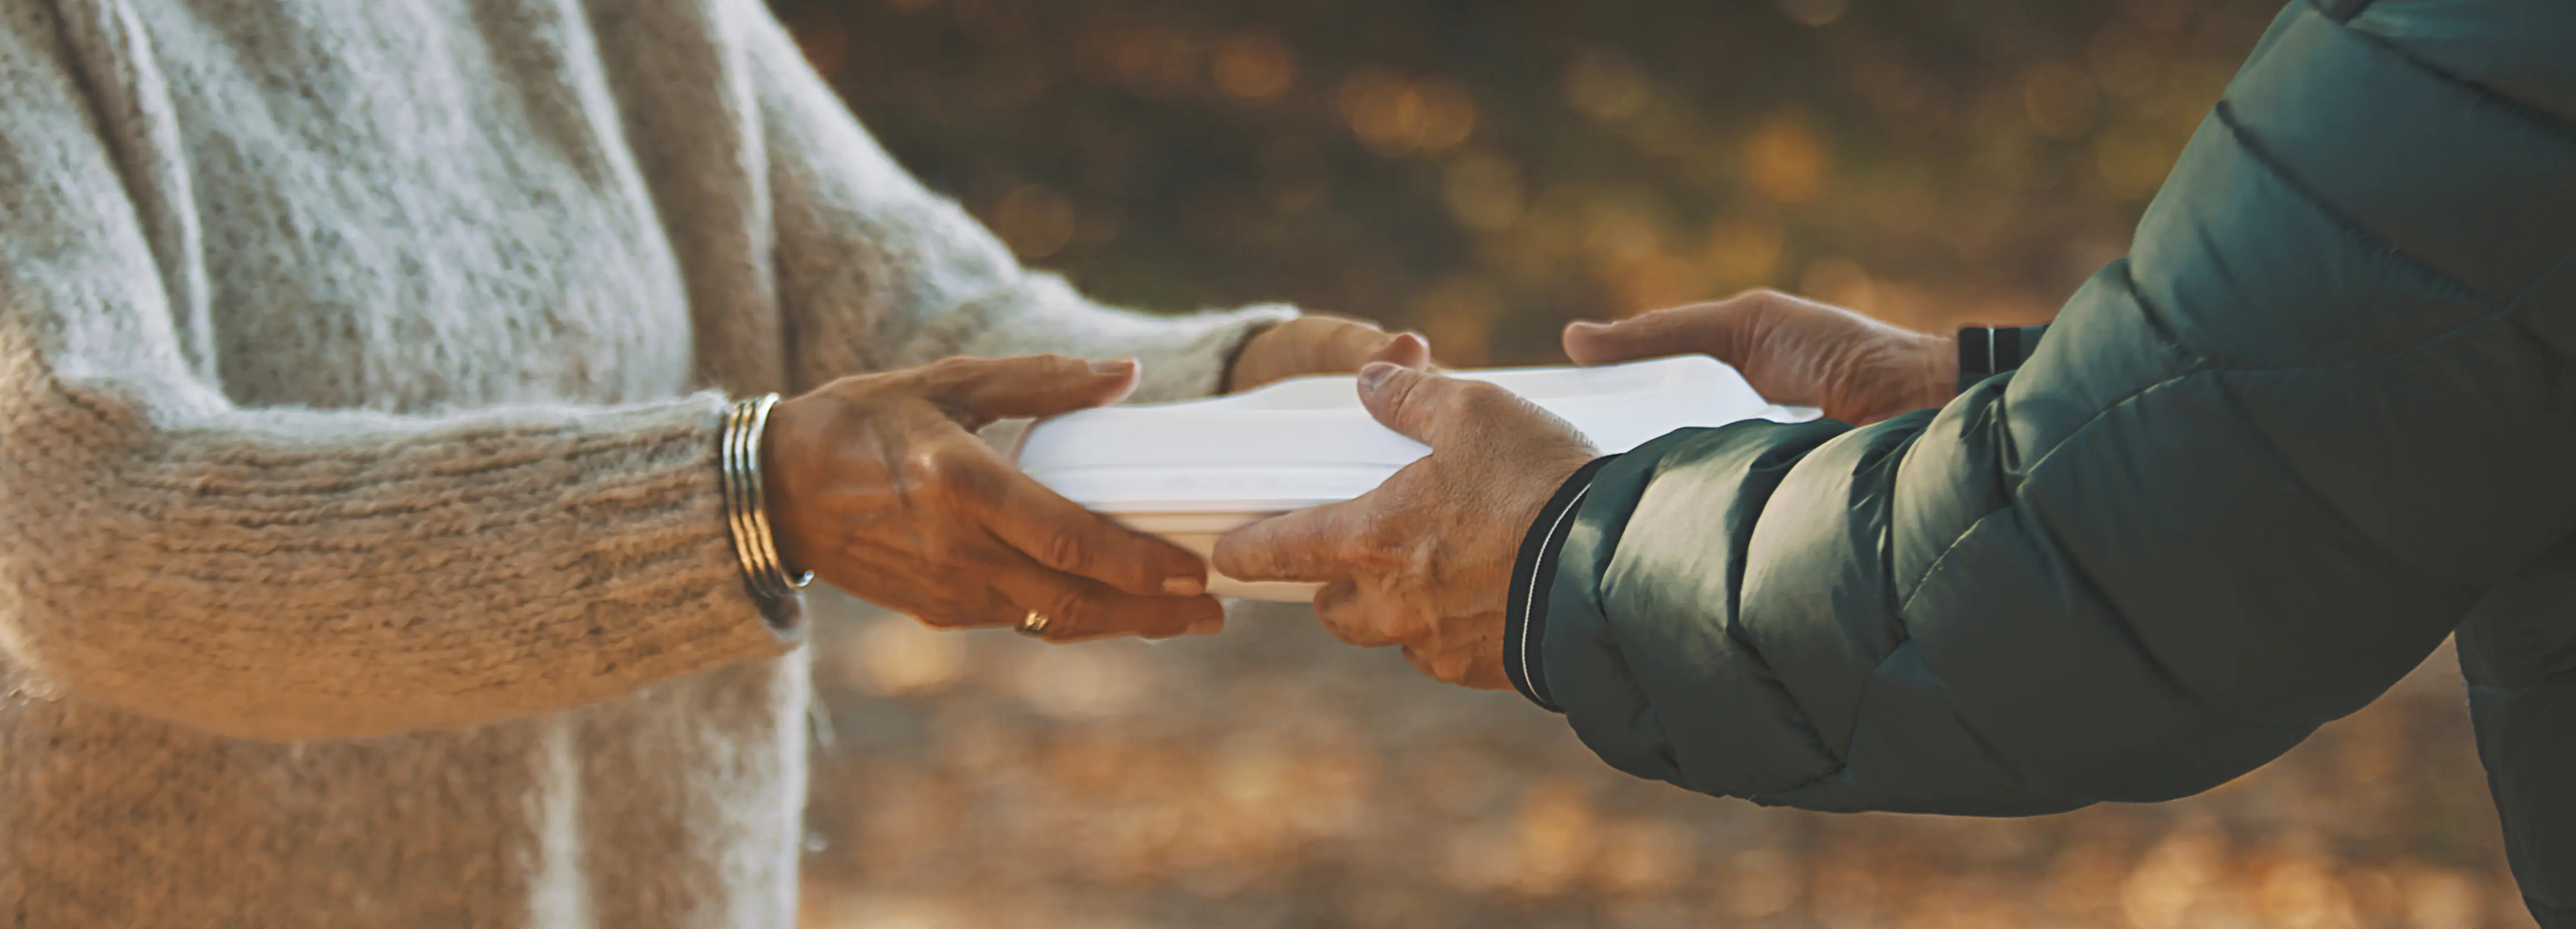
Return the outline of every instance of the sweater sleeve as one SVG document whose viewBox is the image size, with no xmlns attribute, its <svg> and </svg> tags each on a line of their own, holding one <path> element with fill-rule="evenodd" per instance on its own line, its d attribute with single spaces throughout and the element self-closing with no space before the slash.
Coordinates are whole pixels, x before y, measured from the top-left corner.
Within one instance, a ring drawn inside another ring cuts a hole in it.
<svg viewBox="0 0 2576 929">
<path fill-rule="evenodd" d="M 798 631 L 792 609 L 771 624 L 739 583 L 721 516 L 714 453 L 723 398 L 711 394 L 616 408 L 542 407 L 427 417 L 237 407 L 189 365 L 144 232 L 52 31 L 32 13 L 0 17 L 0 267 L 0 657 L 40 691 L 260 740 L 326 739 L 482 723 L 610 698 L 660 680 L 789 649 Z"/>
<path fill-rule="evenodd" d="M 1947 407 L 1865 427 L 1756 423 L 1675 433 L 1629 452 L 1596 475 L 1559 553 L 1541 651 L 1550 692 L 1586 743 L 1619 768 L 1710 793 L 1818 809 L 2024 814 L 2188 795 L 2237 777 L 2375 698 L 2437 647 L 2491 585 L 2527 569 L 2576 527 L 2576 136 L 2564 122 L 2417 60 L 2420 46 L 2464 41 L 2533 62 L 2563 32 L 2512 29 L 2478 13 L 2510 4 L 2384 5 L 2422 16 L 2373 35 L 2293 3 L 2195 137 L 2138 230 L 2134 247 L 2075 295 L 2024 368 L 1980 383 Z"/>
<path fill-rule="evenodd" d="M 897 164 L 857 122 L 768 11 L 754 0 L 732 0 L 743 28 L 769 165 L 780 295 L 792 337 L 791 362 L 801 387 L 844 375 L 914 365 L 953 355 L 997 355 L 1054 352 L 1086 357 L 1138 357 L 1144 370 L 1136 400 L 1181 399 L 1215 393 L 1234 351 L 1257 329 L 1296 315 L 1286 307 L 1273 305 L 1161 318 L 1093 303 L 1053 275 L 1023 269 L 1003 244 L 958 205 L 929 191 Z"/>
</svg>

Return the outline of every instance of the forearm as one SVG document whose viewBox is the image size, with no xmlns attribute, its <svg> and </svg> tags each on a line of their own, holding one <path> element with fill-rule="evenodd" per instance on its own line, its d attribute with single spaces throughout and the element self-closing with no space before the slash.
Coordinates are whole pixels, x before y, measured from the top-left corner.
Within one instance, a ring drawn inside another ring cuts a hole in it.
<svg viewBox="0 0 2576 929">
<path fill-rule="evenodd" d="M 2183 373 L 2093 410 L 2072 405 L 2067 358 L 2161 353 L 2161 347 L 2103 340 L 2111 330 L 2088 313 L 2033 370 L 1984 382 L 1937 415 L 1918 413 L 1835 436 L 1761 423 L 1673 435 L 1627 454 L 1595 479 L 1558 558 L 1540 656 L 1551 693 L 1585 741 L 1617 767 L 1707 792 L 1817 809 L 2028 815 L 2103 801 L 2160 801 L 2210 788 L 2278 756 L 2322 723 L 2363 705 L 2434 649 L 2466 603 L 2464 590 L 2372 547 L 2295 475 L 2276 466 L 2251 424 L 2230 406 L 2221 372 Z M 2117 285 L 2098 282 L 2077 303 L 2094 307 L 2119 299 Z"/>
<path fill-rule="evenodd" d="M 2025 691 L 2025 705 L 2093 705 L 2094 691 L 2127 692 L 2142 718 L 2172 709 L 2170 691 L 2136 679 L 2140 656 L 2120 654 L 2090 620 L 2060 624 L 2048 638 L 2068 651 L 2016 650 L 2019 672 L 1963 657 L 1949 639 L 1991 637 L 1929 623 L 1982 622 L 1997 630 L 2037 619 L 2050 585 L 2019 573 L 2020 586 L 1989 573 L 1984 610 L 1942 601 L 1908 611 L 1885 549 L 1904 500 L 1887 492 L 1904 451 L 1921 441 L 1927 417 L 1919 413 L 1851 433 L 1829 424 L 1786 426 L 1755 424 L 1677 435 L 1632 452 L 1595 479 L 1549 587 L 1549 618 L 1534 653 L 1576 730 L 1605 760 L 1626 771 L 1714 794 L 1813 808 L 2020 814 L 2052 812 L 2103 799 L 2103 782 L 2073 775 L 2109 757 L 2133 758 L 2132 746 L 2162 740 L 2132 729 L 2103 744 L 2070 730 L 2054 736 L 2073 756 L 2100 749 L 2101 757 L 2041 760 L 2031 750 L 2051 739 L 1979 699 L 1959 700 L 1952 687 L 1979 694 L 2039 683 L 2032 671 L 2080 666 L 2095 679 L 2083 687 L 2046 673 L 2056 691 Z M 2268 751 L 2286 747 L 2300 733 L 2283 733 Z M 2222 746 L 2202 743 L 2198 755 L 2218 754 Z M 1980 511 L 1993 501 L 1961 501 Z M 2131 784 L 2156 777 L 2141 769 Z"/>
<path fill-rule="evenodd" d="M 921 363 L 950 355 L 999 356 L 1051 352 L 1096 359 L 1134 357 L 1142 364 L 1139 385 L 1131 403 L 1195 398 L 1223 392 L 1228 366 L 1247 340 L 1267 327 L 1295 317 L 1295 311 L 1285 306 L 1269 305 L 1165 317 L 1108 307 L 1089 300 L 1052 275 L 1030 274 L 1016 290 L 954 312 L 924 328 L 906 354 Z"/>
<path fill-rule="evenodd" d="M 12 604 L 0 633 L 10 658 L 64 693 L 247 738 L 331 738 L 484 722 L 606 699 L 667 678 L 786 650 L 799 634 L 792 609 L 774 626 L 745 591 L 722 516 L 715 455 L 721 399 L 710 395 L 615 409 L 545 408 L 431 420 L 363 414 L 245 411 L 177 417 L 112 384 L 75 384 L 12 395 L 0 495 L 1 570 Z"/>
<path fill-rule="evenodd" d="M 0 433 L 0 658 L 44 690 L 248 738 L 343 738 L 423 727 L 468 725 L 610 698 L 660 680 L 789 648 L 795 623 L 773 629 L 744 590 L 726 532 L 715 460 L 721 397 L 704 395 L 623 407 L 547 406 L 434 417 L 239 407 L 193 363 L 136 207 L 50 30 L 0 28 L 0 180 Z"/>
</svg>

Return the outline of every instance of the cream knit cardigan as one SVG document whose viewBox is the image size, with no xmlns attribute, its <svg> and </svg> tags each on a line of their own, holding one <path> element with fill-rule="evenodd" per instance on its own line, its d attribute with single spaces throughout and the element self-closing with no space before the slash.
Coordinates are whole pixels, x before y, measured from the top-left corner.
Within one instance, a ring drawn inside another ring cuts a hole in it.
<svg viewBox="0 0 2576 929">
<path fill-rule="evenodd" d="M 909 179 L 864 133 L 755 0 L 0 0 L 0 694 L 0 927 L 790 927 L 810 696 L 796 608 L 766 621 L 740 584 L 718 507 L 715 428 L 726 397 L 959 355 L 1049 351 L 1144 358 L 1147 397 L 1210 392 L 1225 354 L 1276 307 L 1165 321 L 1103 308 L 1018 265 L 970 217 Z"/>
</svg>

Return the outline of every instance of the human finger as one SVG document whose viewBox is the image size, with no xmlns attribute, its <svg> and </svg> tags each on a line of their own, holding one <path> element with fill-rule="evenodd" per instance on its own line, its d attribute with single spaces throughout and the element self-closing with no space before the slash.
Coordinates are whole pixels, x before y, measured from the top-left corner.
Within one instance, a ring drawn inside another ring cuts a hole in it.
<svg viewBox="0 0 2576 929">
<path fill-rule="evenodd" d="M 1489 383 L 1448 377 L 1437 373 L 1377 363 L 1363 369 L 1358 380 L 1360 399 L 1374 418 L 1391 429 L 1437 449 L 1459 443 L 1468 430 L 1492 431 L 1531 428 L 1571 433 L 1571 428 L 1550 414 L 1509 391 Z"/>
<path fill-rule="evenodd" d="M 1485 656 L 1407 645 L 1402 650 L 1402 654 L 1417 671 L 1436 680 L 1479 690 L 1502 690 L 1511 688 L 1510 680 L 1500 661 Z"/>
<path fill-rule="evenodd" d="M 1419 334 L 1411 332 L 1396 333 L 1384 340 L 1352 367 L 1352 371 L 1370 362 L 1385 362 L 1408 368 L 1427 368 L 1431 361 L 1430 348 L 1426 339 Z"/>
<path fill-rule="evenodd" d="M 1381 361 L 1416 368 L 1429 364 L 1429 345 L 1420 334 L 1412 332 L 1391 333 L 1368 321 L 1329 316 L 1310 315 L 1288 325 L 1312 327 L 1316 334 L 1304 340 L 1296 374 L 1314 374 L 1355 372 L 1368 363 Z"/>
<path fill-rule="evenodd" d="M 1026 475 L 1006 465 L 980 444 L 966 443 L 939 484 L 946 512 L 973 520 L 996 539 L 1049 569 L 1095 580 L 1122 591 L 1140 595 L 1193 596 L 1206 590 L 1206 567 L 1198 556 L 1169 542 L 1122 527 L 1050 491 Z"/>
<path fill-rule="evenodd" d="M 1238 580 L 1313 583 L 1347 579 L 1350 569 L 1344 557 L 1377 519 L 1375 492 L 1351 500 L 1301 510 L 1262 520 L 1229 532 L 1219 538 L 1210 559 L 1218 571 Z"/>
<path fill-rule="evenodd" d="M 1126 593 L 1088 579 L 1053 571 L 1015 554 L 1005 554 L 991 566 L 991 584 L 1018 607 L 1045 620 L 1037 636 L 1052 642 L 1071 642 L 1126 635 L 1148 638 L 1167 638 L 1184 634 L 1211 634 L 1223 627 L 1223 607 L 1213 596 L 1142 596 Z"/>
<path fill-rule="evenodd" d="M 1114 403 L 1132 393 L 1141 370 L 1133 359 L 1094 361 L 1053 354 L 994 358 L 955 357 L 918 368 L 926 397 L 960 417 L 972 429 L 998 419 L 1046 417 Z"/>
<path fill-rule="evenodd" d="M 928 627 L 946 630 L 1001 627 L 1017 623 L 1026 613 L 994 588 L 982 583 L 957 583 L 955 577 L 940 569 L 906 570 L 903 565 L 909 554 L 900 551 L 882 550 L 870 553 L 868 574 L 876 583 L 866 592 L 870 600 L 903 614 Z"/>
<path fill-rule="evenodd" d="M 1765 291 L 1757 291 L 1722 300 L 1661 309 L 1610 322 L 1578 321 L 1567 325 L 1561 339 L 1568 358 L 1581 365 L 1598 365 L 1685 354 L 1706 354 L 1741 369 L 1754 349 L 1755 316 L 1780 295 Z"/>
</svg>

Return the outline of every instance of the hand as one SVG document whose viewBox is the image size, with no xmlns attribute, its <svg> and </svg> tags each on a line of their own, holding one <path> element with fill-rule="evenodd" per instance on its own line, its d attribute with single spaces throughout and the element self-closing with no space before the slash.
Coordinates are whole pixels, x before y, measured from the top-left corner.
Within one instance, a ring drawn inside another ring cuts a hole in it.
<svg viewBox="0 0 2576 929">
<path fill-rule="evenodd" d="M 1360 374 L 1360 399 L 1378 421 L 1433 448 L 1431 453 L 1360 498 L 1276 517 L 1230 532 L 1217 543 L 1213 560 L 1220 571 L 1239 579 L 1326 583 L 1313 602 L 1326 627 L 1340 640 L 1365 647 L 1397 644 L 1415 668 L 1436 679 L 1480 689 L 1506 689 L 1503 633 L 1510 576 L 1522 538 L 1549 498 L 1570 475 L 1596 456 L 1590 445 L 1566 423 L 1500 387 L 1373 363 Z"/>
<path fill-rule="evenodd" d="M 1306 375 L 1351 373 L 1372 362 L 1383 361 L 1417 369 L 1430 363 L 1427 342 L 1416 333 L 1391 334 L 1367 322 L 1326 315 L 1307 315 L 1267 328 L 1247 340 L 1227 372 L 1224 390 L 1229 393 L 1240 392 L 1279 380 Z"/>
<path fill-rule="evenodd" d="M 1569 358 L 1581 365 L 1595 365 L 1689 353 L 1705 353 L 1738 368 L 1755 390 L 1776 403 L 1819 406 L 1826 417 L 1860 425 L 1944 403 L 1956 395 L 1957 349 L 1955 337 L 1926 334 L 1883 323 L 1852 311 L 1764 289 L 1719 301 L 1659 310 L 1612 323 L 1576 322 L 1565 328 L 1562 341 Z"/>
<path fill-rule="evenodd" d="M 997 359 L 956 358 L 901 371 L 845 378 L 775 406 L 761 444 L 770 513 L 784 559 L 853 594 L 942 628 L 1014 626 L 1032 611 L 1050 618 L 1043 638 L 1066 641 L 1130 634 L 1152 638 L 1216 632 L 1223 624 L 1222 607 L 1205 590 L 1205 567 L 1195 555 L 1168 543 L 1121 528 L 1048 491 L 998 458 L 973 432 L 996 419 L 1053 415 L 1115 402 L 1133 390 L 1139 370 L 1133 361 L 1089 362 L 1055 355 Z"/>
</svg>

